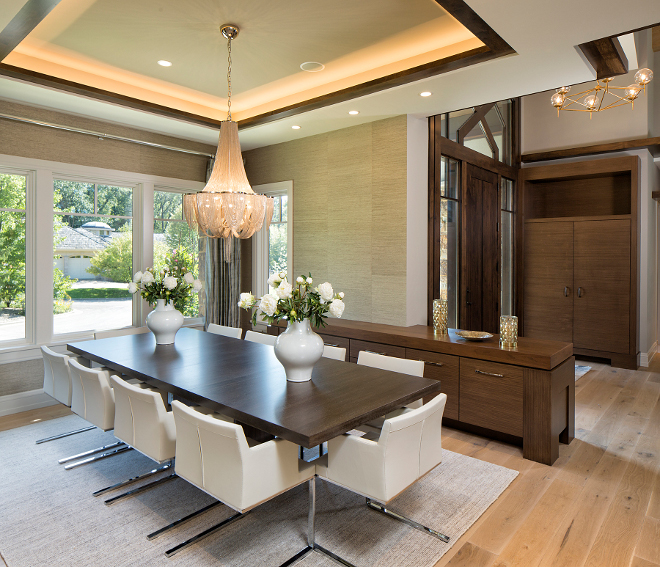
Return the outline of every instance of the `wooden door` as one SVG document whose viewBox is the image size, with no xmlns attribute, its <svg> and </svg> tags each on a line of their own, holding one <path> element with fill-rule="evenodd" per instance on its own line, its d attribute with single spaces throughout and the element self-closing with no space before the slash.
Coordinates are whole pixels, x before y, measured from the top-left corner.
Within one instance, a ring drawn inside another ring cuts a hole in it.
<svg viewBox="0 0 660 567">
<path fill-rule="evenodd" d="M 461 291 L 460 327 L 464 329 L 497 333 L 499 326 L 499 261 L 500 253 L 498 229 L 499 209 L 497 175 L 467 163 L 466 182 L 464 189 L 463 208 Z"/>
<path fill-rule="evenodd" d="M 529 222 L 525 223 L 524 246 L 524 337 L 573 342 L 573 265 L 574 261 L 573 238 L 573 221 L 553 221 L 551 222 Z"/>
<path fill-rule="evenodd" d="M 576 221 L 574 225 L 574 347 L 599 351 L 628 354 L 630 345 L 630 267 L 631 241 L 629 218 L 612 220 Z"/>
</svg>

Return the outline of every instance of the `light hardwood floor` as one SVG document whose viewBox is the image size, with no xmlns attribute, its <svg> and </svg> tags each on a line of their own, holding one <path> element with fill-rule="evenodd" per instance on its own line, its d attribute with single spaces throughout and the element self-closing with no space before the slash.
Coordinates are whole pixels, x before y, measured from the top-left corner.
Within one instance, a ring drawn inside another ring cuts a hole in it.
<svg viewBox="0 0 660 567">
<path fill-rule="evenodd" d="M 560 445 L 560 457 L 552 467 L 524 460 L 520 448 L 447 428 L 443 428 L 443 445 L 447 449 L 517 470 L 521 473 L 504 493 L 438 563 L 435 567 L 660 567 L 660 356 L 649 368 L 636 371 L 617 369 L 589 362 L 593 369 L 576 383 L 576 437 L 570 446 Z M 66 407 L 53 406 L 0 418 L 0 431 L 25 425 L 40 419 L 51 419 L 70 413 Z"/>
</svg>

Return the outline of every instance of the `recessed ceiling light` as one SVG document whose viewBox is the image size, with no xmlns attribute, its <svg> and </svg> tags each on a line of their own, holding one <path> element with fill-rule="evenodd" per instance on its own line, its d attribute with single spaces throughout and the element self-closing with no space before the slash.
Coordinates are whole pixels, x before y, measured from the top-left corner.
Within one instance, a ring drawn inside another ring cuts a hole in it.
<svg viewBox="0 0 660 567">
<path fill-rule="evenodd" d="M 305 62 L 300 65 L 300 67 L 303 71 L 310 72 L 317 72 L 322 71 L 325 67 L 324 65 L 318 62 Z"/>
<path fill-rule="evenodd" d="M 355 110 L 352 110 L 347 113 L 350 115 L 355 115 L 359 114 L 359 111 Z"/>
<path fill-rule="evenodd" d="M 172 64 L 170 61 L 164 60 L 159 60 L 157 63 L 161 66 L 165 67 L 169 67 L 173 65 Z"/>
<path fill-rule="evenodd" d="M 420 96 L 424 97 L 428 97 L 432 95 L 432 93 L 428 91 L 425 91 L 420 93 Z"/>
<path fill-rule="evenodd" d="M 294 125 L 293 124 L 292 129 L 297 130 L 301 128 L 299 125 Z"/>
</svg>

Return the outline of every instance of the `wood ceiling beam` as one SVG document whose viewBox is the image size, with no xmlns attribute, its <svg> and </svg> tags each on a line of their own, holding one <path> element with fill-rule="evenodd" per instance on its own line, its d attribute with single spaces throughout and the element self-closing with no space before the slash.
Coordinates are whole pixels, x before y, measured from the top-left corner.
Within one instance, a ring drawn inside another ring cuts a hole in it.
<svg viewBox="0 0 660 567">
<path fill-rule="evenodd" d="M 459 144 L 463 144 L 465 138 L 478 122 L 482 120 L 490 109 L 496 104 L 494 103 L 490 103 L 488 104 L 479 106 L 474 108 L 474 112 L 462 126 L 457 130 L 457 141 Z"/>
<path fill-rule="evenodd" d="M 24 38 L 28 36 L 37 25 L 58 5 L 61 0 L 28 0 L 4 29 L 0 33 L 0 61 L 4 60 Z"/>
<path fill-rule="evenodd" d="M 522 162 L 527 163 L 557 159 L 599 154 L 623 150 L 647 148 L 654 157 L 660 156 L 660 137 L 647 138 L 623 141 L 571 148 L 543 152 L 523 154 L 521 157 Z"/>
<path fill-rule="evenodd" d="M 628 60 L 617 37 L 612 38 L 605 38 L 596 40 L 578 45 L 578 46 L 595 71 L 599 79 L 620 75 L 628 72 Z"/>
</svg>

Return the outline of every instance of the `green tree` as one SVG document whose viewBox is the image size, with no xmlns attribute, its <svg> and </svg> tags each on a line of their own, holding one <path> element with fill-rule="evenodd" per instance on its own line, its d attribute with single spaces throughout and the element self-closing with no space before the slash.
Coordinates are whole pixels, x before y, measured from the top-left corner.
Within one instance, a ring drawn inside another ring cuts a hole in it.
<svg viewBox="0 0 660 567">
<path fill-rule="evenodd" d="M 0 211 L 0 300 L 8 307 L 19 300 L 25 292 L 25 212 Z M 25 210 L 26 180 L 24 176 L 0 174 L 0 208 Z"/>
<path fill-rule="evenodd" d="M 287 272 L 287 224 L 274 224 L 269 227 L 269 274 L 283 272 Z"/>
<path fill-rule="evenodd" d="M 90 261 L 91 266 L 86 270 L 95 276 L 105 278 L 111 281 L 129 283 L 132 279 L 132 233 L 127 231 L 122 231 L 119 235 L 115 236 L 107 247 L 103 250 L 97 253 Z"/>
</svg>

